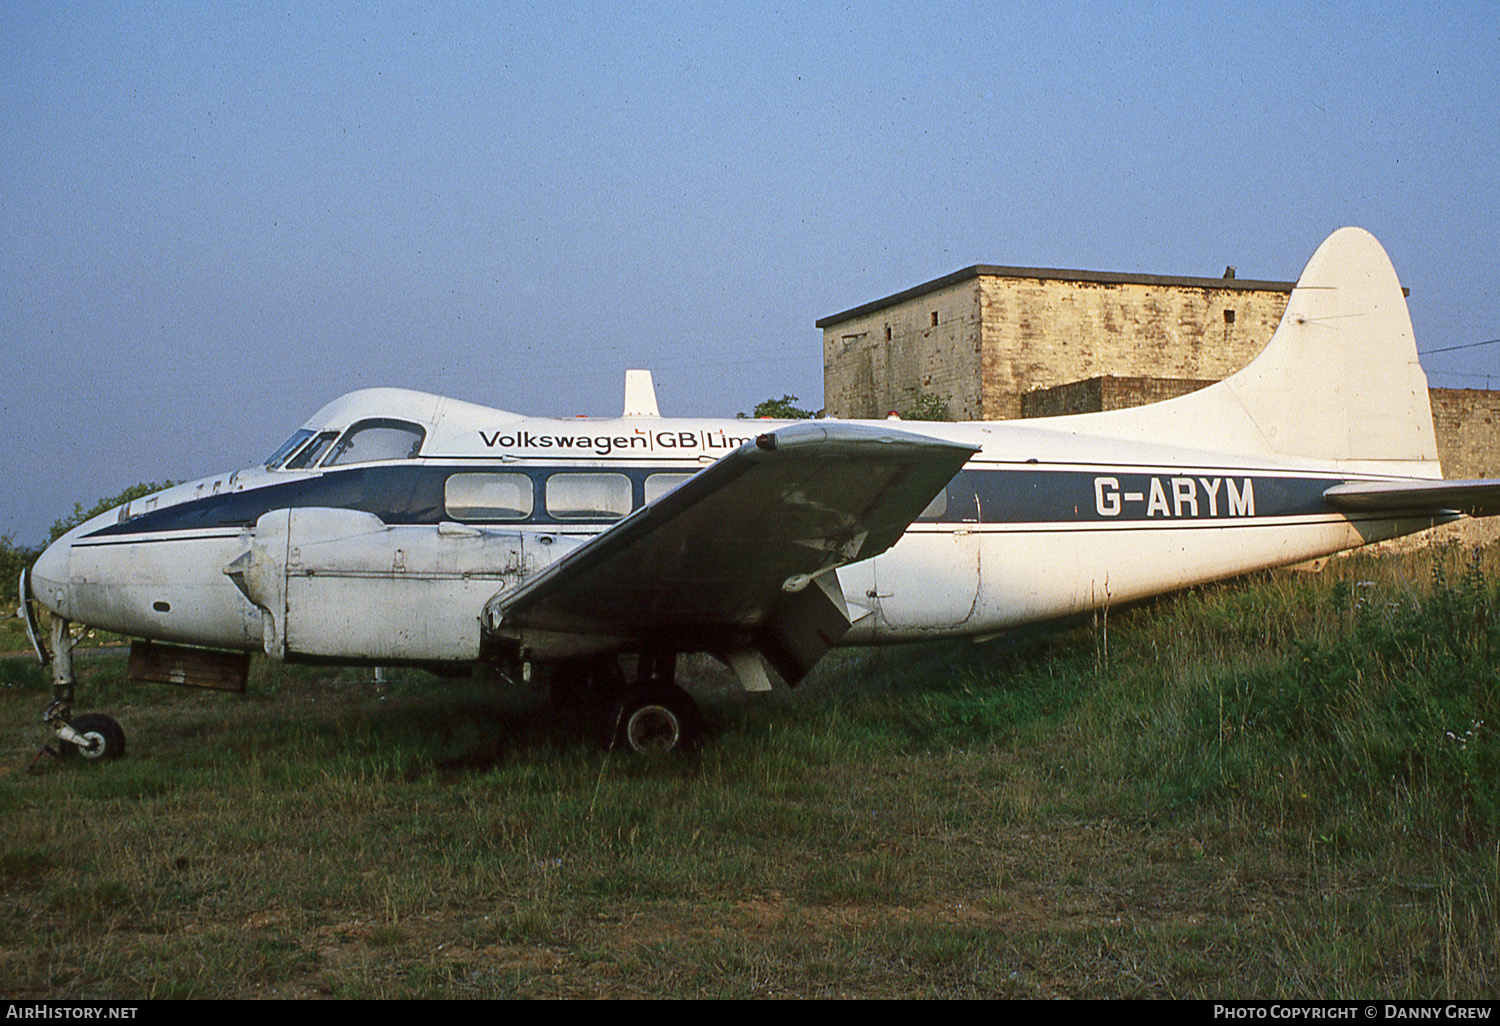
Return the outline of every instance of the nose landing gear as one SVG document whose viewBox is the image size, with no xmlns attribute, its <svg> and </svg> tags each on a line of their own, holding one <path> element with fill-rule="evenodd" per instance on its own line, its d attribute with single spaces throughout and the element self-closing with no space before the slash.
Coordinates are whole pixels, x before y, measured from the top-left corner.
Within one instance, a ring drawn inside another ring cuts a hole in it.
<svg viewBox="0 0 1500 1026">
<path fill-rule="evenodd" d="M 39 652 L 51 666 L 53 679 L 53 700 L 41 719 L 56 732 L 60 745 L 58 749 L 43 745 L 31 762 L 32 769 L 47 754 L 66 760 L 78 759 L 87 762 L 106 762 L 119 758 L 125 752 L 125 734 L 119 723 L 107 714 L 89 713 L 73 717 L 72 712 L 74 693 L 73 650 L 81 637 L 75 634 L 69 621 L 55 614 L 51 619 L 50 653 L 38 645 Z"/>
</svg>

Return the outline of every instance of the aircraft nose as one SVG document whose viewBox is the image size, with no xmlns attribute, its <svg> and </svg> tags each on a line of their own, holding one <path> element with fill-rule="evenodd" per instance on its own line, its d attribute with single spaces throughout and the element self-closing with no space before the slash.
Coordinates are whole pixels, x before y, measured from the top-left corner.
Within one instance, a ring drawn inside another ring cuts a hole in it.
<svg viewBox="0 0 1500 1026">
<path fill-rule="evenodd" d="M 71 615 L 69 607 L 69 566 L 71 545 L 68 539 L 63 538 L 49 545 L 33 564 L 29 577 L 32 593 L 36 600 L 56 614 L 66 617 Z"/>
</svg>

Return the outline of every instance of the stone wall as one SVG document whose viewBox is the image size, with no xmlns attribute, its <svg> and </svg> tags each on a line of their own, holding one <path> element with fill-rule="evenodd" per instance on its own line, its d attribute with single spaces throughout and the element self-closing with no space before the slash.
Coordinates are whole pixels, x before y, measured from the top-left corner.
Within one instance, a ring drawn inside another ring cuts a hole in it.
<svg viewBox="0 0 1500 1026">
<path fill-rule="evenodd" d="M 1157 402 L 1187 394 L 1212 384 L 1214 380 L 1108 376 L 1097 377 L 1025 393 L 1021 398 L 1022 418 L 1061 416 L 1127 408 Z"/>
<path fill-rule="evenodd" d="M 1293 283 L 976 266 L 817 322 L 824 332 L 825 410 L 831 417 L 870 418 L 910 410 L 922 394 L 945 398 L 954 419 L 1010 419 L 1022 416 L 1023 394 L 1089 378 L 1219 379 L 1248 363 L 1269 339 L 1285 307 Z"/>
<path fill-rule="evenodd" d="M 1445 478 L 1500 478 L 1500 391 L 1432 388 L 1429 392 L 1439 456 Z M 1437 529 L 1422 536 L 1424 543 L 1456 542 L 1466 545 L 1488 544 L 1500 537 L 1500 516 L 1479 520 L 1467 519 Z"/>
<path fill-rule="evenodd" d="M 1083 379 L 1102 377 L 1217 380 L 1244 366 L 1265 346 L 1279 321 L 1288 297 L 1288 292 L 1220 287 L 1188 287 L 1154 284 L 1037 281 L 1017 278 L 982 277 L 985 419 L 1010 419 L 1021 416 L 1023 394 Z"/>
<path fill-rule="evenodd" d="M 927 293 L 918 301 L 844 320 L 824 331 L 825 410 L 828 417 L 879 419 L 891 412 L 909 413 L 923 394 L 946 398 L 953 420 L 980 419 L 981 411 L 980 341 L 982 333 L 977 282 L 967 281 Z"/>
<path fill-rule="evenodd" d="M 1429 392 L 1439 453 L 1446 478 L 1500 478 L 1500 391 L 1464 389 L 1431 388 Z"/>
</svg>

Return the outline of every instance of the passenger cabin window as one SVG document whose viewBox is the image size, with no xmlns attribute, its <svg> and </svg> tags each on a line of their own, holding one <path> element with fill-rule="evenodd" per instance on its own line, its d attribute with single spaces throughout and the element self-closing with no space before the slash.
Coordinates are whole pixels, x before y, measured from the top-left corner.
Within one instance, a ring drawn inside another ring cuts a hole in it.
<svg viewBox="0 0 1500 1026">
<path fill-rule="evenodd" d="M 304 429 L 299 429 L 265 460 L 264 466 L 270 469 L 277 469 L 289 454 L 313 434 L 312 430 Z"/>
<path fill-rule="evenodd" d="M 357 422 L 348 429 L 334 447 L 324 464 L 328 467 L 386 460 L 410 459 L 418 455 L 425 437 L 425 430 L 416 424 L 392 419 L 370 419 Z"/>
<path fill-rule="evenodd" d="M 303 469 L 314 466 L 338 436 L 338 432 L 334 431 L 321 432 L 286 461 L 286 469 Z"/>
<path fill-rule="evenodd" d="M 445 508 L 450 517 L 462 522 L 524 520 L 532 514 L 534 506 L 533 486 L 530 477 L 517 473 L 460 473 L 449 476 L 445 485 Z"/>
<path fill-rule="evenodd" d="M 632 509 L 631 485 L 628 476 L 616 473 L 556 473 L 548 478 L 546 486 L 546 506 L 548 514 L 560 519 L 616 519 L 626 516 Z"/>
<path fill-rule="evenodd" d="M 689 473 L 657 473 L 647 477 L 644 486 L 644 501 L 648 504 L 661 496 L 674 490 L 693 475 Z"/>
</svg>

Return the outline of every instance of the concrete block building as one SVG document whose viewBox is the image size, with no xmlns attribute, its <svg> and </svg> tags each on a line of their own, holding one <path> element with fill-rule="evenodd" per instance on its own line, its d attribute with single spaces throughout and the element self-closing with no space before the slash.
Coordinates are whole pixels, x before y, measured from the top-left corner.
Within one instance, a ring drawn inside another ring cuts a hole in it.
<svg viewBox="0 0 1500 1026">
<path fill-rule="evenodd" d="M 1247 364 L 1270 341 L 1295 282 L 1238 279 L 1230 267 L 1220 279 L 1020 267 L 976 265 L 816 321 L 823 334 L 826 416 L 865 419 L 912 413 L 935 399 L 945 402 L 952 420 L 1009 419 L 1080 413 L 1142 405 L 1189 392 L 1223 378 Z M 1437 446 L 1446 478 L 1500 477 L 1500 392 L 1465 389 L 1430 389 Z M 1500 526 L 1493 521 L 1469 524 L 1463 535 L 1474 540 L 1500 535 Z"/>
<path fill-rule="evenodd" d="M 910 411 L 924 394 L 946 398 L 953 419 L 1013 419 L 1026 415 L 1022 398 L 1033 392 L 1094 378 L 1132 378 L 1204 383 L 1224 377 L 1248 362 L 1269 341 L 1295 283 L 1221 278 L 1176 277 L 1069 270 L 976 265 L 882 299 L 816 321 L 824 336 L 825 408 L 828 416 L 869 418 Z"/>
</svg>

